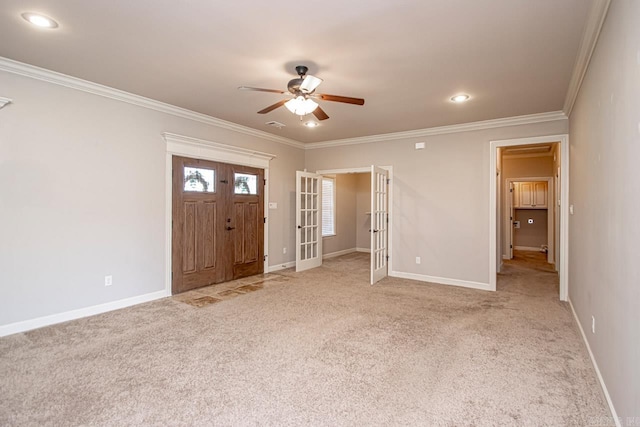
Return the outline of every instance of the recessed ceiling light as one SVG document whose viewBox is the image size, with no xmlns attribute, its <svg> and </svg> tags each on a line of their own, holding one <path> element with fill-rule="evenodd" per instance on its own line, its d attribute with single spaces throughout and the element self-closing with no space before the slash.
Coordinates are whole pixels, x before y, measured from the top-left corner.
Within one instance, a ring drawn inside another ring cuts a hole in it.
<svg viewBox="0 0 640 427">
<path fill-rule="evenodd" d="M 451 100 L 452 102 L 459 103 L 465 102 L 470 99 L 470 96 L 466 94 L 460 94 L 452 97 Z"/>
<path fill-rule="evenodd" d="M 313 128 L 319 126 L 319 123 L 315 121 L 308 121 L 303 124 L 307 127 Z"/>
<path fill-rule="evenodd" d="M 50 28 L 50 29 L 58 27 L 58 23 L 54 20 L 44 15 L 35 13 L 23 13 L 21 16 L 27 21 L 36 26 L 43 28 Z"/>
</svg>

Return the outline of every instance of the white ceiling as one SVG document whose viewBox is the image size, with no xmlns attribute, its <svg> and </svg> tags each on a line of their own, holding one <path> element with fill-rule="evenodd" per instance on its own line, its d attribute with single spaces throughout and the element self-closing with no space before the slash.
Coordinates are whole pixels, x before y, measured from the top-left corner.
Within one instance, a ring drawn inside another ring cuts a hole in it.
<svg viewBox="0 0 640 427">
<path fill-rule="evenodd" d="M 562 110 L 591 0 L 329 0 L 314 2 L 239 0 L 226 2 L 206 0 L 2 0 L 0 15 L 0 56 L 92 81 L 305 143 L 420 129 L 506 117 Z M 364 107 L 324 101 L 320 103 L 330 118 L 314 129 L 304 128 L 298 118 L 283 108 L 261 116 L 255 112 L 283 98 L 278 94 L 238 91 L 236 87 L 244 85 L 286 90 L 287 81 L 295 76 L 294 66 L 299 64 L 308 65 L 310 73 L 325 80 L 317 92 L 366 98 Z M 19 16 L 27 11 L 44 13 L 56 19 L 61 26 L 55 30 L 35 29 Z M 461 91 L 473 97 L 465 104 L 452 104 L 448 98 Z M 264 125 L 271 119 L 286 124 L 281 130 Z"/>
</svg>

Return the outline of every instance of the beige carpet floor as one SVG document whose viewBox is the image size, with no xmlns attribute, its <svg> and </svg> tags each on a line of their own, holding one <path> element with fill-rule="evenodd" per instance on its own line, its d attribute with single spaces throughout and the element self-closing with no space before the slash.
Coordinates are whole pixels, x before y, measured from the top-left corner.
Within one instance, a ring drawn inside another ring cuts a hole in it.
<svg viewBox="0 0 640 427">
<path fill-rule="evenodd" d="M 368 258 L 361 253 L 326 260 L 322 267 L 299 274 L 289 270 L 183 296 L 165 299 L 0 339 L 0 426 L 45 425 L 60 426 L 83 425 L 275 425 L 352 426 L 385 425 L 462 426 L 580 426 L 613 424 L 587 353 L 567 304 L 558 300 L 557 276 L 540 260 L 519 257 L 505 265 L 496 293 L 389 278 L 374 287 L 368 286 Z M 251 291 L 234 293 L 232 288 L 253 284 Z"/>
</svg>

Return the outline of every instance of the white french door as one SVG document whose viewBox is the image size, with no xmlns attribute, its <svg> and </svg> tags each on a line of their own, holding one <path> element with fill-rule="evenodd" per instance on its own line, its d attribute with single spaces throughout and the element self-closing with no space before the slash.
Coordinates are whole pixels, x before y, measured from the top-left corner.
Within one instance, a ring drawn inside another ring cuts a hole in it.
<svg viewBox="0 0 640 427">
<path fill-rule="evenodd" d="M 322 175 L 299 171 L 296 171 L 296 220 L 297 224 L 296 237 L 296 272 L 302 271 L 317 267 L 322 264 L 322 238 L 321 234 L 322 226 L 321 204 L 322 200 Z"/>
<path fill-rule="evenodd" d="M 371 278 L 370 282 L 372 285 L 388 275 L 388 271 L 388 176 L 388 171 L 375 166 L 371 166 L 371 272 Z"/>
</svg>

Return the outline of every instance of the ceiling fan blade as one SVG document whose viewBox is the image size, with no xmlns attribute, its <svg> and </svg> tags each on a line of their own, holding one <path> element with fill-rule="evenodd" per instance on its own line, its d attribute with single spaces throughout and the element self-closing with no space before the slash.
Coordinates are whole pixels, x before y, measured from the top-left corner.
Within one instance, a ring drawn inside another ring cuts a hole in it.
<svg viewBox="0 0 640 427">
<path fill-rule="evenodd" d="M 328 119 L 329 117 L 323 109 L 319 106 L 312 112 L 317 119 L 321 121 L 324 120 Z"/>
<path fill-rule="evenodd" d="M 270 112 L 284 105 L 288 100 L 286 99 L 278 102 L 265 108 L 262 110 L 258 111 L 258 114 L 265 114 Z"/>
<path fill-rule="evenodd" d="M 310 75 L 306 75 L 301 85 L 300 86 L 300 90 L 305 93 L 310 93 L 314 91 L 323 81 L 323 80 L 314 76 Z"/>
<path fill-rule="evenodd" d="M 365 101 L 364 99 L 358 98 L 349 97 L 333 95 L 325 94 L 316 94 L 315 97 L 326 101 L 330 101 L 346 103 L 357 105 L 364 105 Z"/>
<path fill-rule="evenodd" d="M 238 87 L 238 90 L 242 90 L 257 91 L 275 93 L 281 94 L 285 94 L 285 91 L 272 89 L 257 88 L 253 87 L 242 86 Z"/>
</svg>

